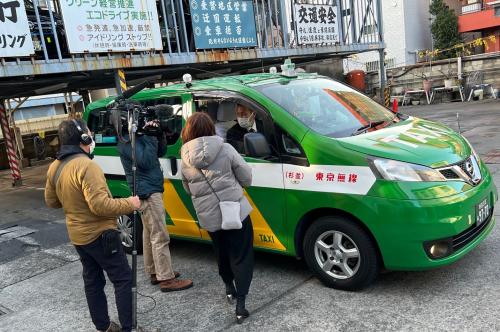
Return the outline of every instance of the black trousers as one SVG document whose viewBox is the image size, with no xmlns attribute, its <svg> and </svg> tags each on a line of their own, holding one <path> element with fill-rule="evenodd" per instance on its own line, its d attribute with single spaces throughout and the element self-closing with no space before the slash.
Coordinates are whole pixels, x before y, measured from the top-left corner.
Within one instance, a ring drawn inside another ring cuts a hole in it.
<svg viewBox="0 0 500 332">
<path fill-rule="evenodd" d="M 105 255 L 101 237 L 89 244 L 80 246 L 76 245 L 75 246 L 83 266 L 83 277 L 87 302 L 92 320 L 97 330 L 107 330 L 110 323 L 108 312 L 107 301 L 104 289 L 106 282 L 103 272 L 104 270 L 114 286 L 115 294 L 115 299 L 122 331 L 129 332 L 132 328 L 132 272 L 127 260 L 126 256 L 121 245 L 119 251 L 110 255 Z"/>
<path fill-rule="evenodd" d="M 214 232 L 209 232 L 217 258 L 219 274 L 226 285 L 234 281 L 237 292 L 237 296 L 247 296 L 253 275 L 254 260 L 253 245 L 253 229 L 250 217 L 247 217 L 242 223 L 242 228 L 238 230 L 221 230 Z"/>
</svg>

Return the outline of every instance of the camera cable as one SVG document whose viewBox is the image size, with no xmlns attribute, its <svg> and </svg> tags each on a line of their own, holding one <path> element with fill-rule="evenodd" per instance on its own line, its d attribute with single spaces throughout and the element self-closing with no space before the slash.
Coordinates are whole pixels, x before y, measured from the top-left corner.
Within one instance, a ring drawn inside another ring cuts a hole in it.
<svg viewBox="0 0 500 332">
<path fill-rule="evenodd" d="M 147 298 L 154 302 L 153 303 L 152 309 L 151 307 L 150 309 L 143 311 L 137 313 L 142 315 L 153 311 L 156 308 L 157 304 L 156 300 L 152 297 L 153 296 L 143 294 L 138 291 L 137 290 L 137 294 L 145 298 Z"/>
</svg>

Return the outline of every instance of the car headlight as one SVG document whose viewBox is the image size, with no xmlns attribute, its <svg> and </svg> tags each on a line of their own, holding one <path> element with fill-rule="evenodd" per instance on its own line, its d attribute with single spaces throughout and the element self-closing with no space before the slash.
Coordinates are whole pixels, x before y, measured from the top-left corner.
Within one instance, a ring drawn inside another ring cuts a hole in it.
<svg viewBox="0 0 500 332">
<path fill-rule="evenodd" d="M 479 165 L 480 161 L 480 160 L 479 156 L 475 150 L 470 142 L 466 138 L 462 136 L 462 138 L 466 141 L 469 146 L 469 147 L 471 150 L 472 154 L 476 159 Z"/>
<path fill-rule="evenodd" d="M 446 181 L 446 179 L 439 171 L 425 166 L 387 159 L 375 158 L 370 158 L 369 163 L 372 170 L 382 178 L 386 180 L 399 181 L 421 182 L 428 181 L 426 182 L 435 181 Z"/>
</svg>

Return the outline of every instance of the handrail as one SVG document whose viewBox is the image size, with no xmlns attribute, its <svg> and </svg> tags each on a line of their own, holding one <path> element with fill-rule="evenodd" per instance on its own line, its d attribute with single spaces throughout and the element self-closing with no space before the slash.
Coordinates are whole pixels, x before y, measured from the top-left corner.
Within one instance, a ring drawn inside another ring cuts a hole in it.
<svg viewBox="0 0 500 332">
<path fill-rule="evenodd" d="M 195 61 L 204 62 L 209 57 L 203 56 L 193 56 L 193 52 L 202 54 L 233 51 L 233 48 L 214 50 L 197 50 L 194 44 L 194 32 L 190 22 L 185 19 L 190 17 L 191 2 L 212 2 L 207 0 L 188 1 L 184 0 L 158 0 L 157 5 L 158 23 L 160 27 L 162 46 L 162 50 L 114 52 L 70 54 L 63 25 L 61 7 L 57 2 L 66 0 L 48 0 L 44 8 L 37 0 L 33 0 L 33 13 L 28 13 L 32 38 L 42 38 L 34 55 L 26 57 L 0 58 L 0 77 L 9 77 L 15 68 L 2 71 L 2 67 L 10 64 L 38 66 L 34 72 L 46 73 L 38 67 L 54 68 L 54 60 L 63 67 L 72 67 L 67 64 L 105 58 L 110 61 L 122 59 L 132 59 L 136 55 L 154 60 L 165 55 L 173 57 L 178 56 L 172 63 L 179 64 Z M 378 0 L 245 0 L 251 1 L 255 9 L 257 41 L 255 56 L 274 54 L 278 56 L 299 54 L 303 55 L 332 52 L 332 42 L 314 45 L 305 44 L 300 41 L 297 29 L 300 18 L 295 15 L 295 5 L 319 4 L 336 8 L 335 16 L 339 23 L 339 39 L 336 46 L 351 46 L 362 45 L 377 44 L 381 42 L 377 31 L 379 24 L 376 11 Z M 81 66 L 74 65 L 74 71 L 78 71 Z M 311 11 L 306 14 L 310 17 L 315 14 Z M 353 31 L 355 35 L 348 35 Z"/>
</svg>

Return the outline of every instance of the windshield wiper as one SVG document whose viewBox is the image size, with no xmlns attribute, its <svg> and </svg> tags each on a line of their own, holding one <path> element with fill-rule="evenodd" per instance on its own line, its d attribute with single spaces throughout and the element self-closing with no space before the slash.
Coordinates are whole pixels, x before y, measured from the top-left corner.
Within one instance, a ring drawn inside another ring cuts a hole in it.
<svg viewBox="0 0 500 332">
<path fill-rule="evenodd" d="M 375 121 L 371 122 L 368 124 L 359 128 L 352 133 L 351 136 L 355 136 L 365 132 L 372 128 L 373 128 L 386 122 L 385 120 L 381 120 L 379 121 Z"/>
</svg>

